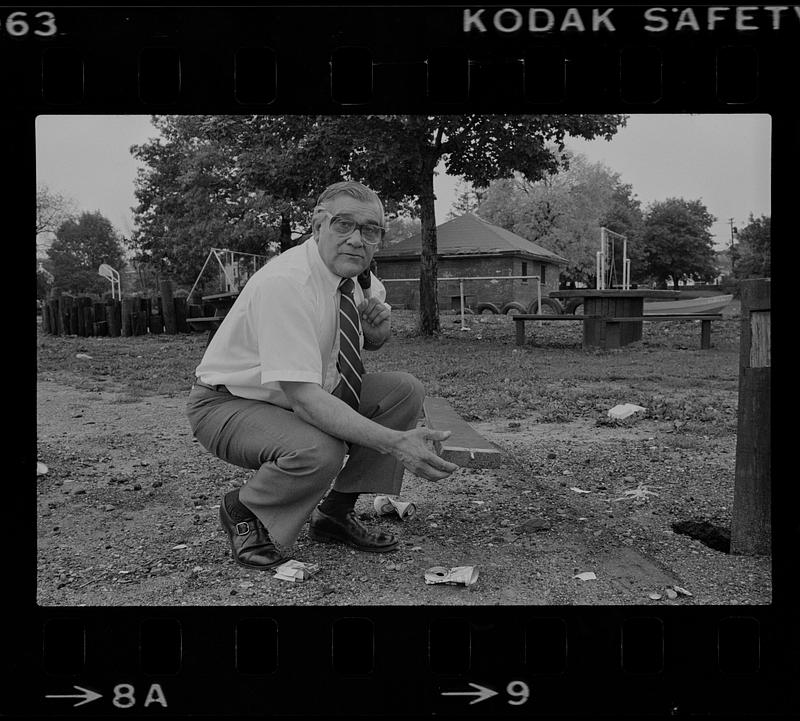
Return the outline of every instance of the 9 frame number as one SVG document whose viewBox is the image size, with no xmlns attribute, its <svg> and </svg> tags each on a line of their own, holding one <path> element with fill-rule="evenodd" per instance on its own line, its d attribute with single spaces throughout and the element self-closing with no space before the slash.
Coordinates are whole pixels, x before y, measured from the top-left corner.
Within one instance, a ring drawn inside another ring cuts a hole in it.
<svg viewBox="0 0 800 721">
<path fill-rule="evenodd" d="M 509 683 L 506 688 L 506 693 L 514 699 L 506 701 L 510 705 L 518 706 L 526 703 L 530 695 L 530 690 L 528 686 L 524 681 L 516 680 Z"/>
<path fill-rule="evenodd" d="M 37 12 L 33 16 L 35 22 L 33 28 L 31 23 L 28 19 L 28 13 L 24 11 L 17 11 L 8 15 L 2 24 L 2 28 L 8 36 L 17 38 L 28 36 L 32 34 L 41 37 L 49 37 L 53 36 L 57 33 L 56 20 L 55 16 L 52 12 L 46 11 Z"/>
</svg>

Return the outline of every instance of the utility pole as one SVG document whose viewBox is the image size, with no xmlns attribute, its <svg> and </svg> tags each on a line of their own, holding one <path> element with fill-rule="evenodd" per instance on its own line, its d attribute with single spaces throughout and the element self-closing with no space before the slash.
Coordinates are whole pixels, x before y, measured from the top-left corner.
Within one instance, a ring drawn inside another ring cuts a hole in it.
<svg viewBox="0 0 800 721">
<path fill-rule="evenodd" d="M 734 243 L 735 237 L 738 233 L 737 229 L 734 225 L 734 218 L 729 218 L 729 223 L 731 227 L 730 253 L 731 269 L 731 276 L 735 278 L 735 271 L 736 251 Z"/>
</svg>

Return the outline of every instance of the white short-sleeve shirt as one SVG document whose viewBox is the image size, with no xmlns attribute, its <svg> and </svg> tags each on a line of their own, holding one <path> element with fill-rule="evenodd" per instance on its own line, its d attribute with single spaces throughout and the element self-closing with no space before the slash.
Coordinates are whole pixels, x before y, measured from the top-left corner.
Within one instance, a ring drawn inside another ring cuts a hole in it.
<svg viewBox="0 0 800 721">
<path fill-rule="evenodd" d="M 233 395 L 265 401 L 286 408 L 290 407 L 279 381 L 315 382 L 330 392 L 340 380 L 335 361 L 338 354 L 338 335 L 339 285 L 342 279 L 331 271 L 320 257 L 315 239 L 311 237 L 304 243 L 288 250 L 271 260 L 250 278 L 215 333 L 196 371 L 199 380 L 212 385 L 224 384 Z M 386 294 L 384 285 L 372 274 L 370 291 L 372 296 L 384 303 Z M 354 294 L 357 305 L 364 299 L 363 291 L 356 282 Z"/>
</svg>

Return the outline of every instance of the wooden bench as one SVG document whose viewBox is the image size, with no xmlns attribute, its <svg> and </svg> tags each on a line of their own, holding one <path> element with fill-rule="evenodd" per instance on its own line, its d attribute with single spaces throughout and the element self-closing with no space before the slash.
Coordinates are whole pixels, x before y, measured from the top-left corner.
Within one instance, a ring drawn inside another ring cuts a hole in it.
<svg viewBox="0 0 800 721">
<path fill-rule="evenodd" d="M 576 315 L 549 315 L 517 314 L 512 316 L 516 324 L 516 345 L 523 345 L 525 341 L 525 321 L 603 320 L 608 327 L 618 323 L 629 322 L 656 321 L 674 321 L 701 320 L 701 349 L 706 350 L 711 349 L 711 321 L 723 319 L 722 314 L 700 314 L 692 315 L 682 314 L 668 315 L 664 314 L 636 316 L 614 317 Z"/>
<path fill-rule="evenodd" d="M 701 320 L 701 349 L 706 350 L 711 349 L 711 322 L 715 320 L 719 320 L 723 318 L 722 314 L 698 314 L 694 315 L 680 314 L 669 315 L 663 314 L 656 315 L 645 315 L 640 318 L 626 317 L 607 319 L 606 322 L 625 322 L 641 320 L 646 321 L 674 321 L 697 320 Z"/>
<path fill-rule="evenodd" d="M 437 397 L 427 397 L 423 404 L 426 427 L 436 430 L 451 430 L 451 436 L 440 445 L 439 456 L 462 467 L 497 467 L 502 461 L 502 454 L 500 450 L 476 431 L 455 411 L 447 400 Z"/>
</svg>

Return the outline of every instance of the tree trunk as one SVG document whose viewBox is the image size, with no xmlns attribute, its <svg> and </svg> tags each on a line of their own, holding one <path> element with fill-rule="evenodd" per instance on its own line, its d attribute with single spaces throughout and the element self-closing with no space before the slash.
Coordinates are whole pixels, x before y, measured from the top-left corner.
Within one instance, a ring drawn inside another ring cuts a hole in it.
<svg viewBox="0 0 800 721">
<path fill-rule="evenodd" d="M 281 215 L 280 236 L 280 243 L 281 253 L 282 253 L 294 246 L 291 235 L 291 224 L 289 214 L 285 213 Z"/>
<path fill-rule="evenodd" d="M 435 214 L 435 199 L 433 181 L 433 170 L 429 172 L 423 171 L 421 192 L 419 197 L 421 226 L 420 285 L 419 329 L 422 334 L 430 336 L 440 334 L 439 312 L 437 286 L 438 272 L 436 223 Z"/>
</svg>

